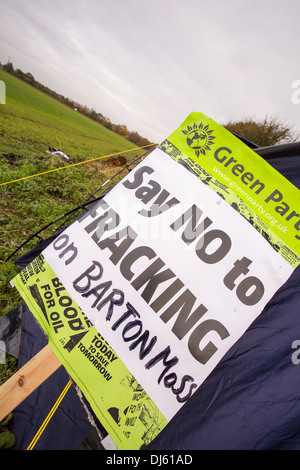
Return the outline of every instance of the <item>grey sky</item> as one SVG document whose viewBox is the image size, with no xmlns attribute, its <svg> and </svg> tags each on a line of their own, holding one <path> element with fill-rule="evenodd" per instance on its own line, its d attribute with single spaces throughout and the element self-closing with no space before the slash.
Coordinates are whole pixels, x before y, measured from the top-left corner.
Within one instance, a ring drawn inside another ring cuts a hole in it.
<svg viewBox="0 0 300 470">
<path fill-rule="evenodd" d="M 107 116 L 116 124 L 125 124 L 130 131 L 137 131 L 144 137 L 156 142 L 163 140 L 193 111 L 200 111 L 220 123 L 250 117 L 258 120 L 275 114 L 300 131 L 300 104 L 292 103 L 292 84 L 300 78 L 300 26 L 300 0 L 131 0 L 0 0 L 0 61 L 5 64 L 9 57 L 16 68 L 32 73 L 36 79 L 56 91 Z"/>
</svg>

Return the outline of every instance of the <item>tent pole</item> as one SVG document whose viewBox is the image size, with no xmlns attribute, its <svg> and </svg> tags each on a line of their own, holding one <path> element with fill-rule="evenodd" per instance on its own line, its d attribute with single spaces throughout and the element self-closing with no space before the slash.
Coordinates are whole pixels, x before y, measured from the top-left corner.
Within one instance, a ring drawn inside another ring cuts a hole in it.
<svg viewBox="0 0 300 470">
<path fill-rule="evenodd" d="M 61 366 L 61 364 L 51 349 L 49 345 L 47 345 L 11 377 L 0 387 L 0 422 L 23 401 L 37 388 Z"/>
</svg>

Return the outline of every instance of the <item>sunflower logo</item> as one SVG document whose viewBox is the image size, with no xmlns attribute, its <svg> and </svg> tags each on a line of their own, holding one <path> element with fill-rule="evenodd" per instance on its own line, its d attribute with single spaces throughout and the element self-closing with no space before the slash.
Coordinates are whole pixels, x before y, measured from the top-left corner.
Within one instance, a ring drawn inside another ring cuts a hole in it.
<svg viewBox="0 0 300 470">
<path fill-rule="evenodd" d="M 210 146 L 214 144 L 215 136 L 212 135 L 213 130 L 209 130 L 209 125 L 204 126 L 201 122 L 198 126 L 195 122 L 192 127 L 188 125 L 186 130 L 181 131 L 187 136 L 186 141 L 189 147 L 195 150 L 195 154 L 198 158 L 201 152 L 202 155 L 206 155 L 206 151 L 210 151 L 211 150 Z"/>
</svg>

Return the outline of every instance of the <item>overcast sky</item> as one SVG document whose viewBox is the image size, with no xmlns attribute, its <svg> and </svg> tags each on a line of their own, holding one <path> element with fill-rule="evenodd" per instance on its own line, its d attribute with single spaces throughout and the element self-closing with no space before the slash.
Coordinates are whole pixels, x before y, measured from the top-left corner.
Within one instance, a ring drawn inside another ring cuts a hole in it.
<svg viewBox="0 0 300 470">
<path fill-rule="evenodd" d="M 35 79 L 54 90 L 109 117 L 113 123 L 126 125 L 130 131 L 134 131 L 154 142 L 160 142 L 179 126 L 191 111 L 200 111 L 220 123 L 247 118 L 262 119 L 266 116 L 276 115 L 300 131 L 300 104 L 292 100 L 295 82 L 300 80 L 300 0 L 74 0 L 0 0 L 0 61 L 4 64 L 10 59 L 14 67 L 33 74 Z"/>
</svg>

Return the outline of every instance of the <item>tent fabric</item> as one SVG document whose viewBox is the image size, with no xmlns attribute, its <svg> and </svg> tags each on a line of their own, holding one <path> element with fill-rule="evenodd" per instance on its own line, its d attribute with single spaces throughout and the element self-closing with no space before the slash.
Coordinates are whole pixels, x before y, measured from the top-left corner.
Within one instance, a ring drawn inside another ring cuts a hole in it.
<svg viewBox="0 0 300 470">
<path fill-rule="evenodd" d="M 295 340 L 300 340 L 300 267 L 298 267 L 287 282 L 279 289 L 258 317 L 239 340 L 226 354 L 206 380 L 148 447 L 147 450 L 228 450 L 245 450 L 300 449 L 300 365 L 293 364 L 292 357 L 293 352 L 292 345 Z M 36 446 L 37 449 L 77 449 L 88 434 L 94 432 L 74 388 L 72 386 Z M 15 448 L 25 449 L 69 379 L 64 369 L 62 367 L 16 409 L 13 431 L 18 439 Z M 291 146 L 279 146 L 272 148 L 254 149 L 260 154 L 278 171 L 300 189 L 300 144 L 291 144 Z M 42 348 L 46 340 L 26 305 L 22 305 L 25 310 L 22 353 L 22 362 L 26 362 Z M 52 240 L 47 239 L 39 246 L 16 261 L 22 269 L 29 262 Z M 97 439 L 95 445 L 83 445 L 82 448 L 98 448 Z"/>
<path fill-rule="evenodd" d="M 38 433 L 38 437 L 32 446 L 33 450 L 78 450 L 90 432 L 92 425 L 72 383 L 57 409 L 43 431 L 39 434 L 40 429 L 70 379 L 64 368 L 61 367 L 14 410 L 14 417 L 11 429 L 17 439 L 13 450 L 26 450 Z M 21 306 L 22 312 L 22 338 L 21 353 L 19 359 L 19 366 L 21 367 L 40 351 L 47 343 L 47 339 L 41 330 L 26 304 L 22 302 Z"/>
<path fill-rule="evenodd" d="M 300 450 L 300 364 L 294 364 L 292 360 L 292 343 L 300 339 L 300 265 L 288 280 L 275 294 L 258 317 L 234 346 L 230 349 L 207 379 L 175 416 L 154 441 L 148 446 L 148 450 L 179 450 L 183 449 L 218 450 Z M 300 189 L 300 144 L 257 150 L 261 155 L 279 172 Z"/>
</svg>

